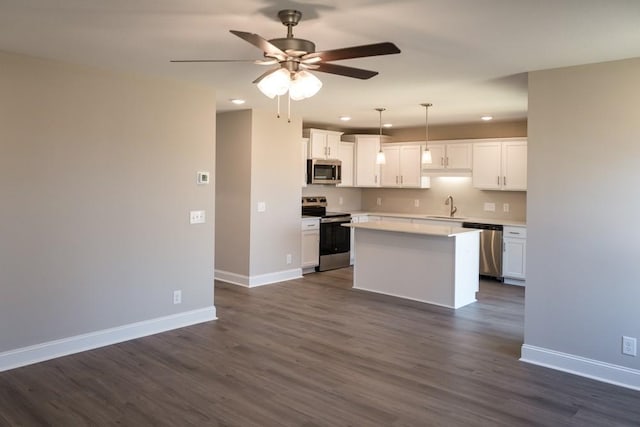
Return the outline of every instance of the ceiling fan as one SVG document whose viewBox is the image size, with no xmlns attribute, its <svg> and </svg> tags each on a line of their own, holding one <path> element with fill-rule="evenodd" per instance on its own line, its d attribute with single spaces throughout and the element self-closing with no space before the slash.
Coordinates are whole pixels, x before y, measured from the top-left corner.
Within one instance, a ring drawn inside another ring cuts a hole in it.
<svg viewBox="0 0 640 427">
<path fill-rule="evenodd" d="M 262 50 L 265 58 L 251 62 L 262 65 L 278 65 L 265 72 L 253 81 L 263 93 L 271 98 L 281 95 L 289 91 L 291 99 L 298 100 L 312 96 L 323 86 L 319 79 L 306 70 L 311 70 L 360 79 L 367 79 L 376 76 L 379 72 L 334 64 L 330 62 L 341 60 L 400 53 L 400 49 L 394 44 L 390 42 L 386 42 L 315 52 L 315 44 L 311 41 L 293 37 L 293 27 L 298 24 L 302 16 L 300 11 L 289 9 L 278 11 L 278 17 L 287 28 L 287 37 L 268 40 L 254 33 L 231 30 L 230 32 Z M 173 60 L 170 62 L 248 62 L 243 60 L 196 59 L 194 60 Z"/>
</svg>

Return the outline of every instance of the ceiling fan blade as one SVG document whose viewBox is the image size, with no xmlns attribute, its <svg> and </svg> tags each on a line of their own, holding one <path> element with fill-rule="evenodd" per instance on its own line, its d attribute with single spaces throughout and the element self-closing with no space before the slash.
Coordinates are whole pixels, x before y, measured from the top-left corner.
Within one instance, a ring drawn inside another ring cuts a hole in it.
<svg viewBox="0 0 640 427">
<path fill-rule="evenodd" d="M 230 60 L 222 59 L 191 59 L 187 60 L 170 60 L 170 62 L 178 63 L 185 62 L 223 62 L 221 63 L 228 62 L 256 62 L 256 60 L 254 59 L 228 59 Z"/>
<path fill-rule="evenodd" d="M 379 74 L 379 72 L 362 69 L 350 67 L 327 63 L 319 63 L 314 65 L 318 67 L 313 69 L 317 71 L 334 74 L 350 77 L 361 79 L 368 79 L 373 77 Z"/>
<path fill-rule="evenodd" d="M 317 57 L 321 57 L 323 62 L 364 57 L 376 56 L 381 55 L 396 54 L 401 52 L 399 48 L 394 44 L 390 42 L 383 42 L 381 43 L 371 44 L 344 48 L 325 51 L 310 53 L 301 57 L 301 61 Z"/>
<path fill-rule="evenodd" d="M 252 44 L 262 50 L 266 56 L 269 56 L 286 58 L 286 53 L 268 41 L 257 34 L 233 30 L 230 30 L 231 33 Z"/>
</svg>

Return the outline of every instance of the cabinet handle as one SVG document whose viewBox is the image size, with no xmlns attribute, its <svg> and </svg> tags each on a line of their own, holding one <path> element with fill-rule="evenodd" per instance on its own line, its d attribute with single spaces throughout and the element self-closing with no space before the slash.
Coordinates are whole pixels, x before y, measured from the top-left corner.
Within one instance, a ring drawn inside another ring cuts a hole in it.
<svg viewBox="0 0 640 427">
<path fill-rule="evenodd" d="M 332 147 L 327 147 L 328 151 L 328 155 L 330 158 L 331 154 L 331 152 L 330 148 Z"/>
<path fill-rule="evenodd" d="M 509 234 L 520 235 L 520 232 L 516 232 L 510 231 Z"/>
<path fill-rule="evenodd" d="M 398 184 L 398 176 L 396 176 L 395 179 L 395 183 Z"/>
<path fill-rule="evenodd" d="M 449 164 L 449 159 L 447 156 L 445 159 L 445 166 L 449 167 L 448 166 Z"/>
<path fill-rule="evenodd" d="M 444 157 L 441 157 L 441 166 L 444 166 Z"/>
<path fill-rule="evenodd" d="M 378 177 L 376 176 L 378 175 L 374 175 L 374 183 L 378 184 L 377 183 Z"/>
<path fill-rule="evenodd" d="M 403 176 L 400 176 L 400 183 L 403 184 L 404 182 Z"/>
<path fill-rule="evenodd" d="M 498 176 L 497 179 L 497 184 L 500 185 L 500 176 Z"/>
<path fill-rule="evenodd" d="M 506 176 L 503 176 L 503 186 L 504 186 L 508 185 L 506 183 Z"/>
</svg>

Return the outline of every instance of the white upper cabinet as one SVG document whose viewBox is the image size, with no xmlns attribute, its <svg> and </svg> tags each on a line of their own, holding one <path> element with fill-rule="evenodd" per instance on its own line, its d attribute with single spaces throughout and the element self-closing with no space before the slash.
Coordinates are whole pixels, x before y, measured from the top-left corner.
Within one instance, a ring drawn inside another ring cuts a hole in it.
<svg viewBox="0 0 640 427">
<path fill-rule="evenodd" d="M 354 143 L 348 142 L 340 141 L 338 145 L 338 159 L 341 160 L 342 165 L 341 166 L 341 183 L 336 186 L 345 187 L 352 187 L 354 184 L 354 159 L 355 155 L 354 148 Z"/>
<path fill-rule="evenodd" d="M 432 163 L 423 165 L 423 169 L 428 170 L 449 170 L 470 171 L 472 167 L 472 142 L 465 140 L 463 141 L 435 141 L 428 144 L 429 150 L 432 156 Z"/>
<path fill-rule="evenodd" d="M 383 144 L 383 152 L 385 153 L 386 163 L 381 166 L 381 186 L 386 187 L 409 188 L 428 188 L 430 185 L 430 178 L 422 176 L 422 171 L 421 158 L 423 145 L 416 143 L 395 143 L 393 144 Z"/>
<path fill-rule="evenodd" d="M 493 190 L 527 191 L 527 139 L 509 139 L 507 140 L 487 140 L 473 144 L 473 186 L 480 189 Z"/>
<path fill-rule="evenodd" d="M 380 148 L 381 138 L 379 135 L 361 135 L 344 135 L 342 139 L 347 142 L 353 142 L 355 149 L 355 180 L 354 185 L 358 187 L 380 187 L 380 165 L 376 165 L 376 157 Z"/>
<path fill-rule="evenodd" d="M 303 131 L 303 135 L 309 138 L 309 145 L 308 154 L 309 158 L 332 159 L 338 159 L 339 143 L 342 132 L 333 131 L 310 128 Z"/>
</svg>

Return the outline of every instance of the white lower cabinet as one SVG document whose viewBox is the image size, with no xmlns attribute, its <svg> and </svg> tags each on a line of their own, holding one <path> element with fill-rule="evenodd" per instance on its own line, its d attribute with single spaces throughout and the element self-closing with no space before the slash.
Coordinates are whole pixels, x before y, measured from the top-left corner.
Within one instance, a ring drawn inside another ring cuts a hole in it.
<svg viewBox="0 0 640 427">
<path fill-rule="evenodd" d="M 505 226 L 503 233 L 503 275 L 505 283 L 523 285 L 526 278 L 526 227 Z"/>
<path fill-rule="evenodd" d="M 313 268 L 319 265 L 319 240 L 320 236 L 319 223 L 319 218 L 302 218 L 302 231 L 301 266 L 303 270 L 303 273 L 312 271 Z"/>
</svg>

